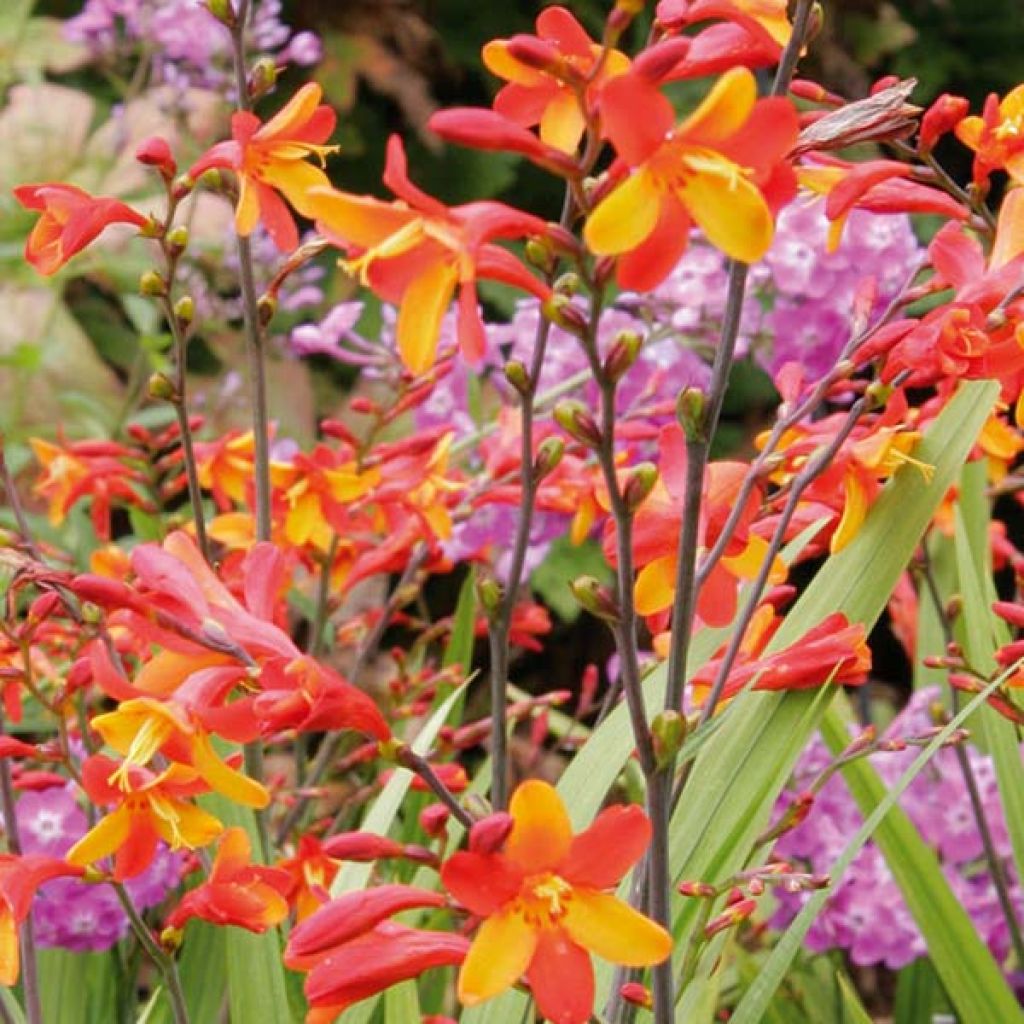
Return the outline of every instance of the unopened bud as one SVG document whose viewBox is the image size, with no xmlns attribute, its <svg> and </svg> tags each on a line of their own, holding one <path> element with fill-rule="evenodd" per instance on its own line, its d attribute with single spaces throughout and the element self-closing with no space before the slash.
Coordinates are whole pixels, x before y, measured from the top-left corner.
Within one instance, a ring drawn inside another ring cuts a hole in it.
<svg viewBox="0 0 1024 1024">
<path fill-rule="evenodd" d="M 151 136 L 140 143 L 135 152 L 135 159 L 144 165 L 155 167 L 166 180 L 172 178 L 176 172 L 176 163 L 167 140 L 160 136 Z"/>
<path fill-rule="evenodd" d="M 554 291 L 560 295 L 571 296 L 576 295 L 581 293 L 583 287 L 579 276 L 576 272 L 569 271 L 559 276 L 552 286 Z"/>
<path fill-rule="evenodd" d="M 181 224 L 171 230 L 166 237 L 166 241 L 168 246 L 174 255 L 180 255 L 187 247 L 189 239 L 188 229 Z"/>
<path fill-rule="evenodd" d="M 248 90 L 250 98 L 257 99 L 263 96 L 273 88 L 277 79 L 277 67 L 273 58 L 264 55 L 256 61 L 250 73 L 248 83 Z"/>
<path fill-rule="evenodd" d="M 431 838 L 441 838 L 445 836 L 450 815 L 448 808 L 439 803 L 434 803 L 424 807 L 419 816 L 419 823 L 423 831 Z"/>
<path fill-rule="evenodd" d="M 558 466 L 564 454 L 565 445 L 561 438 L 552 436 L 545 439 L 538 447 L 533 466 L 533 482 L 538 483 Z"/>
<path fill-rule="evenodd" d="M 627 508 L 631 512 L 636 510 L 650 494 L 658 480 L 658 471 L 656 466 L 648 461 L 636 465 L 631 471 L 623 489 L 623 498 Z"/>
<path fill-rule="evenodd" d="M 602 442 L 602 437 L 599 427 L 591 414 L 581 402 L 574 400 L 563 400 L 556 405 L 553 411 L 553 416 L 555 420 L 569 436 L 591 448 L 598 448 Z"/>
<path fill-rule="evenodd" d="M 510 814 L 503 812 L 495 812 L 474 823 L 469 832 L 468 846 L 471 852 L 482 854 L 494 853 L 499 851 L 514 827 L 514 822 Z"/>
<path fill-rule="evenodd" d="M 639 982 L 627 982 L 622 985 L 619 990 L 619 994 L 624 1002 L 650 1010 L 653 1008 L 653 999 L 650 990 Z"/>
<path fill-rule="evenodd" d="M 934 101 L 921 118 L 918 146 L 919 153 L 928 154 L 940 138 L 952 130 L 969 114 L 970 102 L 964 97 L 943 93 Z"/>
<path fill-rule="evenodd" d="M 686 720 L 679 712 L 672 710 L 664 710 L 657 715 L 651 725 L 651 731 L 655 755 L 659 768 L 663 768 L 674 760 L 682 746 L 687 734 L 687 725 Z"/>
<path fill-rule="evenodd" d="M 556 292 L 542 304 L 542 311 L 544 316 L 555 325 L 570 333 L 581 336 L 586 332 L 587 324 L 584 314 L 572 304 L 569 297 Z"/>
<path fill-rule="evenodd" d="M 161 297 L 167 295 L 167 286 L 165 281 L 161 275 L 155 270 L 148 270 L 141 275 L 139 281 L 139 290 L 142 295 L 150 297 Z"/>
<path fill-rule="evenodd" d="M 623 330 L 616 335 L 603 367 L 605 377 L 612 383 L 617 383 L 634 364 L 640 351 L 643 341 L 642 335 L 635 331 L 629 330 Z"/>
<path fill-rule="evenodd" d="M 683 390 L 678 397 L 676 407 L 677 418 L 682 428 L 687 441 L 691 443 L 706 441 L 706 429 L 705 418 L 706 398 L 702 390 L 694 387 L 690 387 Z"/>
<path fill-rule="evenodd" d="M 206 0 L 206 7 L 215 18 L 231 29 L 236 25 L 236 15 L 230 0 Z"/>
<path fill-rule="evenodd" d="M 183 940 L 184 934 L 181 929 L 173 927 L 166 927 L 160 934 L 159 939 L 161 947 L 170 952 L 176 951 L 181 945 Z"/>
<path fill-rule="evenodd" d="M 259 297 L 257 304 L 257 310 L 259 322 L 262 327 L 266 327 L 271 321 L 276 313 L 277 307 L 277 300 L 272 296 L 266 293 Z"/>
<path fill-rule="evenodd" d="M 195 313 L 195 306 L 193 298 L 189 295 L 185 295 L 178 299 L 173 308 L 174 314 L 180 326 L 185 327 L 189 326 L 193 321 Z"/>
<path fill-rule="evenodd" d="M 524 254 L 527 262 L 546 274 L 550 274 L 554 269 L 556 261 L 556 256 L 549 242 L 544 238 L 531 238 L 525 243 Z"/>
<path fill-rule="evenodd" d="M 148 394 L 153 399 L 171 402 L 176 402 L 178 398 L 178 392 L 173 382 L 163 373 L 156 372 L 150 376 L 148 383 Z"/>
<path fill-rule="evenodd" d="M 525 398 L 530 396 L 532 388 L 530 377 L 525 364 L 518 360 L 511 360 L 504 366 L 504 374 L 506 379 L 517 392 Z"/>
<path fill-rule="evenodd" d="M 582 576 L 570 582 L 569 586 L 573 594 L 584 609 L 596 617 L 610 623 L 619 623 L 622 614 L 611 591 L 593 576 Z"/>
<path fill-rule="evenodd" d="M 715 898 L 718 894 L 718 890 L 715 886 L 705 882 L 689 881 L 683 881 L 677 887 L 677 891 L 682 895 L 691 898 Z"/>
<path fill-rule="evenodd" d="M 492 576 L 483 576 L 476 581 L 476 590 L 478 599 L 485 612 L 490 616 L 497 612 L 502 602 L 504 591 L 500 583 Z"/>
<path fill-rule="evenodd" d="M 173 181 L 171 188 L 172 196 L 177 200 L 181 200 L 190 194 L 195 187 L 197 181 L 187 174 L 182 174 Z"/>
</svg>

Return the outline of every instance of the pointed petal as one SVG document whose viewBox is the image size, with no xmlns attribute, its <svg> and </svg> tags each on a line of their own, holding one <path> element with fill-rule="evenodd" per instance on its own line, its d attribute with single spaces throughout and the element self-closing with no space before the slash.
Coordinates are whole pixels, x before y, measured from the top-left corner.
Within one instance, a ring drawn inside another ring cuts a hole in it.
<svg viewBox="0 0 1024 1024">
<path fill-rule="evenodd" d="M 307 217 L 315 217 L 315 203 L 311 197 L 312 189 L 330 188 L 330 181 L 325 172 L 318 167 L 304 160 L 271 160 L 261 169 L 260 178 L 264 183 L 280 191 L 295 210 Z"/>
<path fill-rule="evenodd" d="M 504 852 L 511 864 L 525 873 L 540 872 L 557 868 L 569 851 L 572 839 L 572 829 L 564 803 L 555 788 L 542 780 L 528 780 L 517 788 L 510 801 L 509 810 L 515 822 L 505 845 Z"/>
<path fill-rule="evenodd" d="M 575 94 L 566 88 L 557 92 L 546 106 L 541 118 L 539 134 L 543 142 L 567 154 L 574 154 L 584 133 L 586 122 Z"/>
<path fill-rule="evenodd" d="M 316 82 L 309 82 L 299 89 L 284 107 L 256 132 L 254 138 L 261 141 L 268 141 L 283 137 L 290 137 L 310 120 L 322 97 L 321 87 Z"/>
<path fill-rule="evenodd" d="M 598 255 L 616 255 L 634 249 L 646 240 L 656 228 L 662 209 L 662 192 L 650 175 L 642 169 L 628 177 L 611 191 L 592 212 L 585 225 L 584 240 L 591 251 Z"/>
<path fill-rule="evenodd" d="M 331 188 L 318 187 L 310 192 L 306 199 L 307 216 L 317 221 L 321 229 L 333 241 L 337 239 L 346 245 L 366 249 L 374 247 L 416 219 L 416 215 L 411 211 L 369 196 L 354 195 Z"/>
<path fill-rule="evenodd" d="M 990 259 L 990 266 L 995 269 L 1003 266 L 1024 252 L 1024 188 L 1019 187 L 1007 190 L 1000 208 L 995 239 Z"/>
<path fill-rule="evenodd" d="M 650 841 L 651 827 L 647 816 L 638 805 L 608 807 L 602 811 L 588 828 L 574 837 L 567 857 L 560 869 L 560 875 L 571 884 L 602 890 L 615 886 L 642 856 Z"/>
<path fill-rule="evenodd" d="M 619 285 L 624 289 L 641 292 L 651 290 L 661 283 L 673 270 L 683 255 L 688 245 L 691 226 L 690 215 L 673 195 L 665 195 L 662 201 L 660 216 L 653 231 L 640 246 L 622 255 L 617 265 L 616 276 Z"/>
<path fill-rule="evenodd" d="M 69 863 L 83 866 L 88 865 L 109 855 L 121 846 L 128 836 L 132 826 L 132 817 L 125 807 L 120 807 L 101 820 L 71 848 L 66 857 Z"/>
<path fill-rule="evenodd" d="M 527 972 L 527 979 L 541 1015 L 547 1020 L 561 1024 L 587 1024 L 591 1019 L 595 994 L 593 967 L 589 954 L 571 940 L 562 928 L 551 928 L 540 931 L 536 950 Z"/>
<path fill-rule="evenodd" d="M 264 786 L 226 764 L 215 752 L 209 737 L 204 731 L 195 736 L 191 747 L 192 761 L 195 768 L 212 789 L 245 806 L 257 808 L 266 807 L 270 801 L 270 794 Z"/>
<path fill-rule="evenodd" d="M 418 375 L 424 372 L 433 365 L 442 319 L 452 300 L 458 276 L 457 269 L 451 263 L 438 260 L 429 264 L 407 287 L 402 298 L 396 331 L 398 347 L 403 363 L 411 373 Z"/>
<path fill-rule="evenodd" d="M 633 168 L 642 165 L 662 144 L 675 124 L 675 112 L 667 98 L 649 82 L 637 75 L 625 74 L 612 79 L 605 84 L 601 91 L 601 123 L 603 135 L 609 139 L 622 159 Z M 644 116 L 638 116 L 638 111 L 642 111 Z"/>
<path fill-rule="evenodd" d="M 536 20 L 537 33 L 540 38 L 555 42 L 562 53 L 582 57 L 589 57 L 593 51 L 593 43 L 586 31 L 571 11 L 561 5 L 554 5 L 543 8 Z"/>
<path fill-rule="evenodd" d="M 672 938 L 663 928 L 612 895 L 584 888 L 576 888 L 569 903 L 563 926 L 574 942 L 604 959 L 627 966 L 649 966 L 662 962 L 672 951 Z"/>
<path fill-rule="evenodd" d="M 448 858 L 441 868 L 441 881 L 453 897 L 473 914 L 485 917 L 497 912 L 502 906 L 514 900 L 519 893 L 524 875 L 509 863 L 508 859 L 500 854 L 482 854 L 460 851 Z"/>
<path fill-rule="evenodd" d="M 635 581 L 634 596 L 637 613 L 643 616 L 653 615 L 671 606 L 675 593 L 676 555 L 667 555 L 656 559 L 642 568 Z"/>
<path fill-rule="evenodd" d="M 20 962 L 19 939 L 17 925 L 11 912 L 6 906 L 0 904 L 0 985 L 10 987 L 15 984 L 19 976 Z"/>
<path fill-rule="evenodd" d="M 713 144 L 727 139 L 734 135 L 742 128 L 752 112 L 757 99 L 756 79 L 751 71 L 744 67 L 736 67 L 720 77 L 710 92 L 691 115 L 680 125 L 677 134 L 698 145 Z"/>
<path fill-rule="evenodd" d="M 538 939 L 537 931 L 526 923 L 522 915 L 514 911 L 505 911 L 486 919 L 475 937 L 461 969 L 458 980 L 458 998 L 465 1006 L 473 1006 L 511 987 L 525 972 L 534 954 Z"/>
</svg>

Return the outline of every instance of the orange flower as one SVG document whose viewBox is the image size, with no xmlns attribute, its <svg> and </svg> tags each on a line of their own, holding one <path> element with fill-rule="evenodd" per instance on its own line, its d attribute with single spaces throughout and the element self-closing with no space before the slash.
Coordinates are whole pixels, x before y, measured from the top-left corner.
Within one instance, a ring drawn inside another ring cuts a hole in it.
<svg viewBox="0 0 1024 1024">
<path fill-rule="evenodd" d="M 13 190 L 16 199 L 26 209 L 43 212 L 26 242 L 24 257 L 40 274 L 52 275 L 73 256 L 87 246 L 111 223 L 127 223 L 140 227 L 147 223 L 146 218 L 118 200 L 106 197 L 96 197 L 73 185 L 52 183 L 19 186 Z"/>
<path fill-rule="evenodd" d="M 243 828 L 233 827 L 223 832 L 209 878 L 186 894 L 167 920 L 167 927 L 179 929 L 191 918 L 198 918 L 219 925 L 234 925 L 260 934 L 281 922 L 288 914 L 288 904 L 284 897 L 289 884 L 288 874 L 282 870 L 251 863 L 251 843 Z"/>
<path fill-rule="evenodd" d="M 20 964 L 18 928 L 28 917 L 36 890 L 44 883 L 56 877 L 81 875 L 81 868 L 47 856 L 36 854 L 17 856 L 10 854 L 0 854 L 0 986 L 12 987 L 18 979 Z"/>
<path fill-rule="evenodd" d="M 303 216 L 313 217 L 309 201 L 310 190 L 331 184 L 324 171 L 308 163 L 305 158 L 312 154 L 322 161 L 338 147 L 323 145 L 334 130 L 336 119 L 332 108 L 319 104 L 323 92 L 317 83 L 306 83 L 275 116 L 265 123 L 249 112 L 236 112 L 232 118 L 232 139 L 215 145 L 192 166 L 188 174 L 194 179 L 210 168 L 226 168 L 235 171 L 239 182 L 239 195 L 235 220 L 237 233 L 247 237 L 261 221 L 280 250 L 291 251 L 298 246 L 298 234 L 293 217 L 278 192 Z"/>
<path fill-rule="evenodd" d="M 458 288 L 458 338 L 465 357 L 476 362 L 483 356 L 486 338 L 477 303 L 476 284 L 478 278 L 498 280 L 546 298 L 550 290 L 534 277 L 510 253 L 491 243 L 496 238 L 511 239 L 544 234 L 547 228 L 542 220 L 498 202 L 481 201 L 450 208 L 418 189 L 407 177 L 406 159 L 400 138 L 393 135 L 388 144 L 384 182 L 400 200 L 390 204 L 369 196 L 354 195 L 327 188 L 312 189 L 308 207 L 324 234 L 351 254 L 342 266 L 385 300 L 399 305 L 397 332 L 398 349 L 405 366 L 414 374 L 424 373 L 433 363 L 443 316 Z"/>
<path fill-rule="evenodd" d="M 1005 170 L 1015 182 L 1024 184 L 1024 83 L 1014 88 L 1001 100 L 993 93 L 987 97 L 981 116 L 966 117 L 955 126 L 955 133 L 958 139 L 975 153 L 973 176 L 976 183 L 983 184 L 994 170 Z"/>
<path fill-rule="evenodd" d="M 276 862 L 279 869 L 286 875 L 288 882 L 285 895 L 289 903 L 295 906 L 297 922 L 303 921 L 329 900 L 329 888 L 340 867 L 340 861 L 328 855 L 323 845 L 316 837 L 309 834 L 301 836 L 296 856 Z"/>
<path fill-rule="evenodd" d="M 615 886 L 643 853 L 650 839 L 650 823 L 638 806 L 606 808 L 586 831 L 573 836 L 567 812 L 556 790 L 544 781 L 530 780 L 518 787 L 510 803 L 511 828 L 500 852 L 482 852 L 472 851 L 456 853 L 442 866 L 442 880 L 450 893 L 472 913 L 485 919 L 472 944 L 458 977 L 458 997 L 471 1007 L 508 989 L 525 973 L 542 1015 L 561 1024 L 584 1024 L 591 1019 L 594 997 L 594 977 L 589 952 L 625 966 L 650 966 L 661 962 L 671 953 L 672 938 L 664 929 L 604 890 Z"/>
<path fill-rule="evenodd" d="M 602 125 L 630 173 L 599 202 L 585 225 L 584 238 L 591 251 L 599 255 L 619 255 L 618 278 L 623 287 L 639 291 L 654 288 L 672 270 L 686 248 L 692 222 L 700 227 L 710 242 L 732 258 L 747 263 L 756 262 L 767 250 L 774 234 L 773 211 L 795 193 L 795 178 L 784 158 L 796 141 L 799 122 L 793 105 L 784 98 L 757 99 L 756 78 L 747 68 L 736 68 L 724 74 L 696 110 L 676 127 L 673 106 L 651 83 L 637 75 L 623 75 L 609 81 L 602 91 Z"/>
<path fill-rule="evenodd" d="M 792 30 L 787 14 L 788 0 L 661 0 L 656 7 L 657 22 L 667 28 L 678 30 L 700 22 L 715 19 L 723 19 L 734 22 L 771 43 L 779 54 L 789 40 Z"/>
<path fill-rule="evenodd" d="M 121 788 L 110 781 L 121 768 L 117 761 L 102 755 L 93 755 L 82 765 L 82 784 L 90 800 L 97 805 L 117 805 L 115 810 L 102 819 L 66 854 L 69 864 L 84 866 L 115 854 L 114 879 L 120 881 L 136 876 L 147 868 L 155 855 L 158 840 L 162 839 L 173 849 L 193 849 L 209 844 L 224 830 L 221 821 L 184 799 L 208 789 L 196 771 L 175 763 L 158 775 L 134 765 L 125 772 Z"/>
<path fill-rule="evenodd" d="M 528 128 L 538 124 L 540 137 L 543 142 L 565 153 L 575 153 L 586 127 L 587 112 L 580 107 L 577 88 L 585 81 L 588 100 L 592 100 L 605 81 L 628 70 L 631 61 L 620 50 L 610 49 L 605 54 L 602 47 L 594 43 L 572 13 L 561 5 L 544 8 L 536 20 L 537 36 L 519 36 L 491 41 L 483 47 L 482 60 L 489 71 L 510 83 L 499 91 L 494 100 L 495 111 L 517 124 Z"/>
</svg>

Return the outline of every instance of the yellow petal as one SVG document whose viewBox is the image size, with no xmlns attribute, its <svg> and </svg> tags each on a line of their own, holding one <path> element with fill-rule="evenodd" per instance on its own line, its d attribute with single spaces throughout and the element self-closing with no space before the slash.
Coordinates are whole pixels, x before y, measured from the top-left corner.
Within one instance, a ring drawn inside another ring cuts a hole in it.
<svg viewBox="0 0 1024 1024">
<path fill-rule="evenodd" d="M 288 513 L 285 525 L 285 537 L 292 545 L 301 546 L 308 542 L 315 532 L 323 518 L 318 495 L 314 492 L 306 491 L 297 498 Z"/>
<path fill-rule="evenodd" d="M 418 218 L 418 215 L 405 208 L 367 196 L 352 195 L 330 188 L 319 187 L 311 191 L 306 197 L 307 216 L 320 222 L 328 232 L 338 236 L 347 243 L 365 249 L 374 247 Z"/>
<path fill-rule="evenodd" d="M 575 152 L 583 135 L 586 123 L 575 94 L 566 87 L 558 91 L 544 109 L 540 124 L 540 137 L 545 143 L 570 155 Z"/>
<path fill-rule="evenodd" d="M 685 158 L 693 173 L 686 177 L 677 194 L 710 242 L 731 258 L 741 262 L 754 263 L 762 257 L 771 244 L 774 228 L 771 211 L 758 188 L 744 176 L 741 169 L 726 158 L 711 150 L 696 150 Z"/>
<path fill-rule="evenodd" d="M 155 797 L 150 800 L 155 826 L 162 839 L 173 849 L 187 848 L 194 849 L 208 845 L 222 833 L 224 828 L 221 822 L 212 815 L 196 806 L 182 801 Z"/>
<path fill-rule="evenodd" d="M 523 85 L 537 85 L 544 82 L 546 76 L 538 70 L 527 66 L 510 55 L 505 40 L 497 39 L 489 42 L 482 48 L 482 63 L 492 74 L 507 81 Z"/>
<path fill-rule="evenodd" d="M 752 580 L 757 577 L 768 551 L 769 545 L 768 541 L 761 537 L 752 535 L 748 539 L 747 545 L 738 555 L 722 557 L 722 563 L 731 574 L 741 579 Z M 772 564 L 768 582 L 774 585 L 784 582 L 786 575 L 785 563 L 777 555 Z"/>
<path fill-rule="evenodd" d="M 259 128 L 254 137 L 257 140 L 270 140 L 283 135 L 294 135 L 296 129 L 303 127 L 310 119 L 320 103 L 322 92 L 321 88 L 317 83 L 309 82 L 302 87 L 277 114 Z"/>
<path fill-rule="evenodd" d="M 509 808 L 514 824 L 505 845 L 505 854 L 515 865 L 526 873 L 540 872 L 556 868 L 568 853 L 572 838 L 572 829 L 563 801 L 553 786 L 541 780 L 528 780 L 517 788 L 511 799 Z"/>
<path fill-rule="evenodd" d="M 236 231 L 241 237 L 246 237 L 252 233 L 259 221 L 260 209 L 257 186 L 255 182 L 247 175 L 243 173 L 238 175 L 239 183 L 239 196 L 235 216 Z"/>
<path fill-rule="evenodd" d="M 456 287 L 458 272 L 454 264 L 436 259 L 409 283 L 402 297 L 396 331 L 399 353 L 406 368 L 415 375 L 423 373 L 433 365 L 442 319 L 450 304 Z"/>
<path fill-rule="evenodd" d="M 662 197 L 661 192 L 652 178 L 643 168 L 628 177 L 600 202 L 588 218 L 584 230 L 584 239 L 589 249 L 597 255 L 615 255 L 635 249 L 653 232 L 660 214 Z"/>
<path fill-rule="evenodd" d="M 666 930 L 616 897 L 596 890 L 579 887 L 574 889 L 572 899 L 567 902 L 567 913 L 562 922 L 563 927 L 577 944 L 604 959 L 627 966 L 642 967 L 661 963 L 672 951 L 672 938 Z"/>
<path fill-rule="evenodd" d="M 102 819 L 84 836 L 73 846 L 66 856 L 66 860 L 72 864 L 85 866 L 111 854 L 122 846 L 128 837 L 132 824 L 130 812 L 123 805 Z"/>
<path fill-rule="evenodd" d="M 637 613 L 644 616 L 655 614 L 668 608 L 674 600 L 675 592 L 676 557 L 672 554 L 654 560 L 646 565 L 638 574 L 634 589 L 634 598 Z"/>
<path fill-rule="evenodd" d="M 216 791 L 245 806 L 260 808 L 267 806 L 271 797 L 264 786 L 228 765 L 217 755 L 207 734 L 199 733 L 194 738 L 191 750 L 193 765 L 202 778 Z"/>
<path fill-rule="evenodd" d="M 4 904 L 0 904 L 0 985 L 7 987 L 13 986 L 18 978 L 20 966 L 18 929 L 11 910 Z"/>
<path fill-rule="evenodd" d="M 280 160 L 270 159 L 260 171 L 259 176 L 262 181 L 283 193 L 293 208 L 306 217 L 315 218 L 316 203 L 310 194 L 312 189 L 330 187 L 330 181 L 324 171 L 304 160 Z"/>
<path fill-rule="evenodd" d="M 731 137 L 746 123 L 757 100 L 757 85 L 753 73 L 744 67 L 738 67 L 730 70 L 720 77 L 707 96 L 696 109 L 679 127 L 677 134 L 680 138 L 695 136 L 702 143 L 711 143 Z"/>
<path fill-rule="evenodd" d="M 1005 194 L 1000 208 L 995 239 L 990 258 L 990 267 L 994 269 L 1002 266 L 1024 252 L 1024 188 L 1011 188 Z"/>
<path fill-rule="evenodd" d="M 830 543 L 830 552 L 835 553 L 841 550 L 853 539 L 863 523 L 867 513 L 868 504 L 866 491 L 856 474 L 849 470 L 844 479 L 845 502 L 842 516 Z"/>
<path fill-rule="evenodd" d="M 472 1006 L 496 995 L 512 986 L 526 970 L 537 946 L 537 931 L 528 925 L 522 915 L 513 910 L 504 910 L 485 920 L 474 940 L 460 971 L 458 981 L 458 998 L 465 1006 Z"/>
</svg>

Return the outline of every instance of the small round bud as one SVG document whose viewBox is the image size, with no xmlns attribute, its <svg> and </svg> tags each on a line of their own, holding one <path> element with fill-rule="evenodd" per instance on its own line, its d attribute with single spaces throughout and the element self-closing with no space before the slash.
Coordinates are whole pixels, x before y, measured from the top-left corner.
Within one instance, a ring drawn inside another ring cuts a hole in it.
<svg viewBox="0 0 1024 1024">
<path fill-rule="evenodd" d="M 248 91 L 251 98 L 256 99 L 266 94 L 275 85 L 277 78 L 277 67 L 273 58 L 264 55 L 258 59 L 251 70 L 248 81 Z"/>
<path fill-rule="evenodd" d="M 169 180 L 175 175 L 177 166 L 167 140 L 160 136 L 151 136 L 140 143 L 135 152 L 135 159 L 144 165 L 156 168 L 163 177 Z"/>
<path fill-rule="evenodd" d="M 266 327 L 272 320 L 277 311 L 277 300 L 272 296 L 266 293 L 259 297 L 257 304 L 257 309 L 259 322 L 262 327 Z"/>
<path fill-rule="evenodd" d="M 550 274 L 554 269 L 556 261 L 556 256 L 547 240 L 543 238 L 531 238 L 525 243 L 524 254 L 527 262 L 546 274 Z"/>
<path fill-rule="evenodd" d="M 139 290 L 142 295 L 152 297 L 164 297 L 167 293 L 167 286 L 165 281 L 161 275 L 155 270 L 148 270 L 141 275 L 139 282 Z"/>
<path fill-rule="evenodd" d="M 629 330 L 623 330 L 618 333 L 613 341 L 612 346 L 604 363 L 604 373 L 608 380 L 614 383 L 618 382 L 634 364 L 639 354 L 643 341 L 642 335 L 635 331 Z"/>
<path fill-rule="evenodd" d="M 476 587 L 478 600 L 487 614 L 492 615 L 497 612 L 503 600 L 504 590 L 500 583 L 493 577 L 485 576 L 477 580 Z"/>
<path fill-rule="evenodd" d="M 636 510 L 650 494 L 657 482 L 659 474 L 656 466 L 650 462 L 638 463 L 632 470 L 623 489 L 623 496 L 627 509 L 631 512 Z"/>
<path fill-rule="evenodd" d="M 573 594 L 584 609 L 596 617 L 610 623 L 618 623 L 622 617 L 617 603 L 610 590 L 594 577 L 590 576 L 582 576 L 570 582 L 569 586 Z"/>
<path fill-rule="evenodd" d="M 599 427 L 591 414 L 581 402 L 574 400 L 563 400 L 556 405 L 553 411 L 553 416 L 556 422 L 574 439 L 591 448 L 598 448 L 602 442 L 602 437 Z"/>
<path fill-rule="evenodd" d="M 561 438 L 552 436 L 545 439 L 538 447 L 533 466 L 534 481 L 539 482 L 556 468 L 564 455 L 565 445 Z"/>
<path fill-rule="evenodd" d="M 544 316 L 555 325 L 570 333 L 581 336 L 587 331 L 587 319 L 580 310 L 573 306 L 569 297 L 563 294 L 556 292 L 542 304 L 542 311 Z"/>
<path fill-rule="evenodd" d="M 178 398 L 178 392 L 172 381 L 165 374 L 157 372 L 151 375 L 148 382 L 148 394 L 153 399 L 171 402 L 176 402 Z"/>
<path fill-rule="evenodd" d="M 706 397 L 700 388 L 691 387 L 683 390 L 677 399 L 676 412 L 678 421 L 683 429 L 687 441 L 693 443 L 701 442 L 706 440 L 706 428 L 705 419 Z"/>
<path fill-rule="evenodd" d="M 553 290 L 560 295 L 571 296 L 580 294 L 582 290 L 582 283 L 577 273 L 570 271 L 560 275 L 553 285 Z"/>
<path fill-rule="evenodd" d="M 651 731 L 655 755 L 659 767 L 663 767 L 671 762 L 675 758 L 682 746 L 687 734 L 687 720 L 678 711 L 666 710 L 659 713 L 655 718 L 651 726 Z"/>
<path fill-rule="evenodd" d="M 183 225 L 179 225 L 171 230 L 166 237 L 166 241 L 169 247 L 175 255 L 180 255 L 187 247 L 189 239 L 189 233 L 187 228 Z"/>
<path fill-rule="evenodd" d="M 230 0 L 205 0 L 205 4 L 207 8 L 214 17 L 228 27 L 234 27 L 237 22 L 235 11 Z"/>
<path fill-rule="evenodd" d="M 195 314 L 195 306 L 193 298 L 189 295 L 184 295 L 174 304 L 173 311 L 176 318 L 180 326 L 185 327 L 189 326 L 193 321 Z"/>
<path fill-rule="evenodd" d="M 511 360 L 504 366 L 504 375 L 511 386 L 524 398 L 531 395 L 532 385 L 526 365 L 518 360 Z"/>
</svg>

